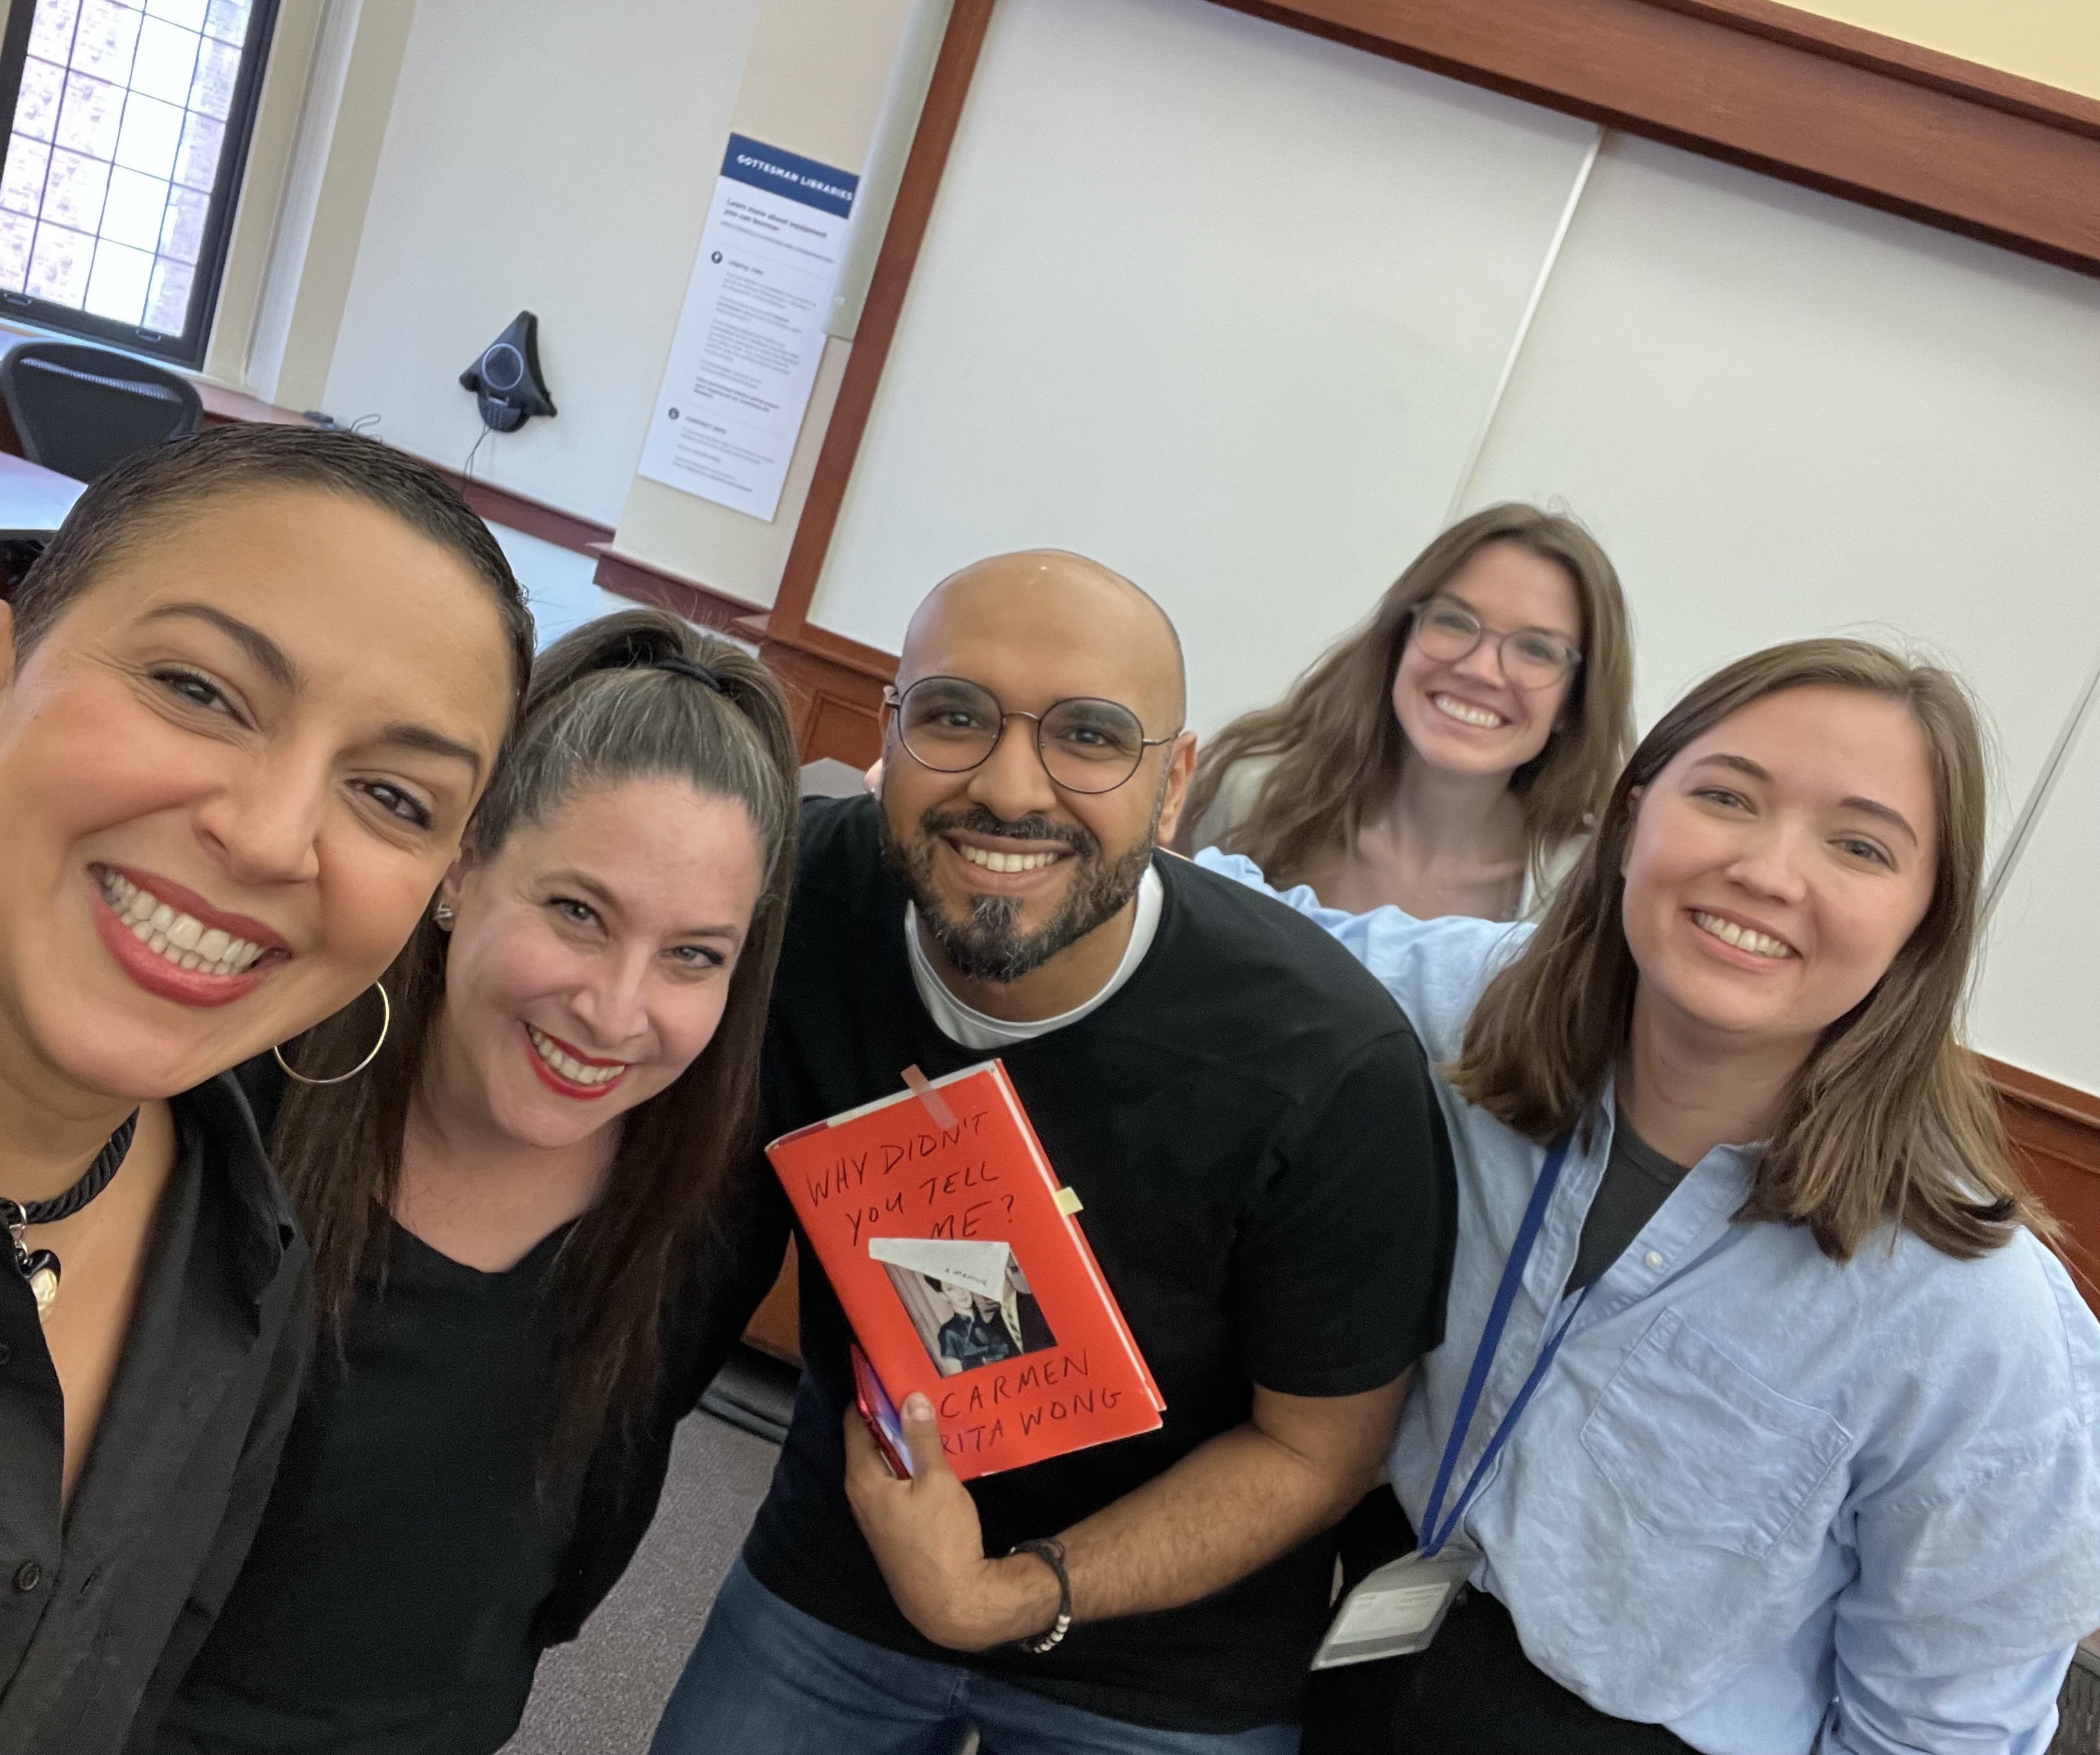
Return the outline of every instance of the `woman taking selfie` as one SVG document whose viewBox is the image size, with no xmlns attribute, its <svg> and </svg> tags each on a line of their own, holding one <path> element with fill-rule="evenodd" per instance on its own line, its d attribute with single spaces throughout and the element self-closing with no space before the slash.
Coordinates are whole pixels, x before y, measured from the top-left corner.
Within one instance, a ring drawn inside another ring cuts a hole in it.
<svg viewBox="0 0 2100 1755">
<path fill-rule="evenodd" d="M 1277 883 L 1307 884 L 1326 905 L 1357 912 L 1391 902 L 1423 919 L 1459 913 L 1495 919 L 1534 917 L 1576 855 L 1631 745 L 1631 659 L 1622 594 L 1609 558 L 1577 522 L 1524 505 L 1506 503 L 1470 516 L 1436 537 L 1386 593 L 1366 623 L 1327 650 L 1276 705 L 1242 716 L 1204 746 L 1180 845 L 1244 853 Z"/>
<path fill-rule="evenodd" d="M 1985 781 L 1975 719 L 1952 678 L 1860 642 L 1820 640 L 1760 652 L 1699 685 L 1643 742 L 1611 796 L 1594 844 L 1536 930 L 1377 912 L 1350 919 L 1291 894 L 1386 983 L 1439 1063 L 1462 1200 L 1446 1335 L 1405 1405 L 1388 1469 L 1422 1550 L 1471 1579 L 1424 1651 L 1320 1677 L 1307 1750 L 1853 1752 L 2044 1751 L 2074 1643 L 2100 1621 L 2100 1329 L 2041 1239 L 2052 1228 L 2011 1169 L 1992 1096 L 1957 1035 L 1983 869 Z M 1256 882 L 1244 860 L 1204 859 Z"/>
<path fill-rule="evenodd" d="M 531 659 L 531 622 L 506 562 L 483 526 L 431 472 L 372 441 L 298 427 L 225 427 L 133 458 L 90 485 L 0 618 L 0 1751 L 89 1755 L 120 1749 L 150 1678 L 178 1673 L 249 1544 L 294 1403 L 306 1338 L 307 1259 L 230 1069 L 348 1007 L 371 1039 L 387 1007 L 374 987 L 447 868 L 497 754 Z"/>
<path fill-rule="evenodd" d="M 351 1021 L 338 1020 L 287 1052 L 294 1081 L 276 1106 L 276 1159 L 313 1243 L 320 1327 L 312 1383 L 246 1569 L 158 1734 L 162 1751 L 493 1752 L 515 1731 L 541 1650 L 572 1634 L 624 1568 L 655 1507 L 674 1428 L 734 1338 L 708 1312 L 748 1309 L 762 1291 L 715 1284 L 712 1227 L 725 1168 L 750 1146 L 759 1047 L 792 873 L 798 769 L 780 691 L 758 660 L 660 611 L 635 610 L 580 628 L 542 653 L 518 733 L 423 924 L 389 973 L 395 1027 L 358 1079 L 312 1085 L 300 1073 L 355 1060 Z"/>
</svg>

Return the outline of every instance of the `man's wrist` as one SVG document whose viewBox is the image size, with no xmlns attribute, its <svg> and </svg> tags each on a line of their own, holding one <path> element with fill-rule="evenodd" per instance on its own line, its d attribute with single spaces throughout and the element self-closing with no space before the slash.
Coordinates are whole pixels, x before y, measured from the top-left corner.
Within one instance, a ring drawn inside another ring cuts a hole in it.
<svg viewBox="0 0 2100 1755">
<path fill-rule="evenodd" d="M 1038 1555 L 1020 1551 L 990 1563 L 995 1583 L 995 1598 L 998 1628 L 987 1640 L 988 1644 L 1009 1643 L 1041 1635 L 1052 1628 L 1060 1614 L 1062 1592 L 1056 1573 Z"/>
<path fill-rule="evenodd" d="M 1050 1626 L 1038 1635 L 1025 1637 L 1019 1641 L 1021 1649 L 1036 1656 L 1048 1652 L 1063 1641 L 1074 1621 L 1073 1602 L 1063 1541 L 1054 1537 L 1025 1540 L 1009 1552 L 1012 1556 L 1030 1555 L 1040 1560 L 1055 1580 L 1058 1594 L 1057 1611 Z"/>
</svg>

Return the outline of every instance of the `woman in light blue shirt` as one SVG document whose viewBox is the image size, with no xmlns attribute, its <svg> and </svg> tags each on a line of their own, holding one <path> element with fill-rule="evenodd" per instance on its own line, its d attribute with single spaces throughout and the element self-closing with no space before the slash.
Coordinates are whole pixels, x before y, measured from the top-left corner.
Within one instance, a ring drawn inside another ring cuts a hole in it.
<svg viewBox="0 0 2100 1755">
<path fill-rule="evenodd" d="M 1352 1746 L 1462 1755 L 1506 1751 L 1696 1749 L 1710 1755 L 2042 1755 L 2074 1643 L 2100 1623 L 2100 1329 L 2044 1241 L 2053 1228 L 2010 1168 L 1991 1096 L 1957 1035 L 1983 866 L 1984 778 L 1974 716 L 1952 678 L 1855 641 L 1772 648 L 1696 687 L 1643 742 L 1615 790 L 1592 848 L 1538 927 L 1326 911 L 1303 889 L 1282 898 L 1326 927 L 1387 984 L 1437 1063 L 1462 1201 L 1445 1343 L 1425 1361 L 1390 1453 L 1390 1478 L 1415 1529 L 1477 1559 L 1463 1595 L 1423 1654 L 1365 1667 L 1379 1700 Z M 1498 1347 L 1480 1345 L 1511 1255 L 1519 1259 Z M 1210 852 L 1199 862 L 1258 884 L 1250 863 Z M 1478 1359 L 1477 1406 L 1458 1418 Z"/>
</svg>

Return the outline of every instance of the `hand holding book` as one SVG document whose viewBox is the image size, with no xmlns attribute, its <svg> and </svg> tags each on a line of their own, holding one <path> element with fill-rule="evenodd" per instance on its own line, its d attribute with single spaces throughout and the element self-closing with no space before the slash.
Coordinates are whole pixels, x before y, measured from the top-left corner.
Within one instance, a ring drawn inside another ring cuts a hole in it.
<svg viewBox="0 0 2100 1755">
<path fill-rule="evenodd" d="M 1001 1065 L 995 1060 L 958 1072 L 918 1087 L 781 1137 L 765 1149 L 884 1393 L 895 1404 L 915 1391 L 931 1399 L 947 1466 L 963 1481 L 1158 1428 L 1164 1404 L 1083 1233 L 1079 1198 L 1054 1175 Z"/>
<path fill-rule="evenodd" d="M 1041 1634 L 1057 1616 L 1061 1600 L 1054 1573 L 1029 1554 L 995 1559 L 985 1556 L 976 1505 L 946 1461 L 932 1403 L 916 1391 L 899 1409 L 899 1424 L 911 1457 L 911 1475 L 902 1479 L 893 1473 L 857 1409 L 845 1418 L 845 1485 L 850 1508 L 900 1612 L 928 1640 L 957 1651 L 977 1651 Z"/>
</svg>

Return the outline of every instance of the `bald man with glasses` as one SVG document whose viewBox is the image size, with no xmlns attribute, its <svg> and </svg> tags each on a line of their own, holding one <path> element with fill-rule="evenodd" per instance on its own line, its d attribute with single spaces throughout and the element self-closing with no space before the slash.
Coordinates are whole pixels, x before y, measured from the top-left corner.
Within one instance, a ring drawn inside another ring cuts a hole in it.
<svg viewBox="0 0 2100 1755">
<path fill-rule="evenodd" d="M 655 1755 L 812 1750 L 951 1754 L 972 1725 L 995 1752 L 1292 1752 L 1305 1668 L 1329 1613 L 1333 1525 L 1373 1482 L 1412 1363 L 1437 1342 L 1456 1212 L 1449 1153 L 1420 1047 L 1382 990 L 1319 931 L 1265 899 L 1156 851 L 1176 826 L 1194 765 L 1178 639 L 1163 611 L 1127 580 L 1079 556 L 1035 551 L 980 562 L 942 583 L 914 615 L 887 708 L 880 796 L 805 803 L 801 870 L 773 1004 L 762 1138 L 893 1093 L 907 1065 L 936 1077 L 995 1055 L 1003 1060 L 1058 1175 L 1083 1197 L 1086 1235 L 1167 1401 L 1159 1431 L 961 1484 L 943 1462 L 931 1410 L 913 1396 L 902 1411 L 915 1477 L 893 1479 L 854 1414 L 846 1321 L 810 1250 L 801 1251 L 803 1385 L 774 1486 L 657 1731 Z M 790 1224 L 785 1203 L 757 1160 L 739 1197 L 747 1298 L 757 1296 Z"/>
</svg>

